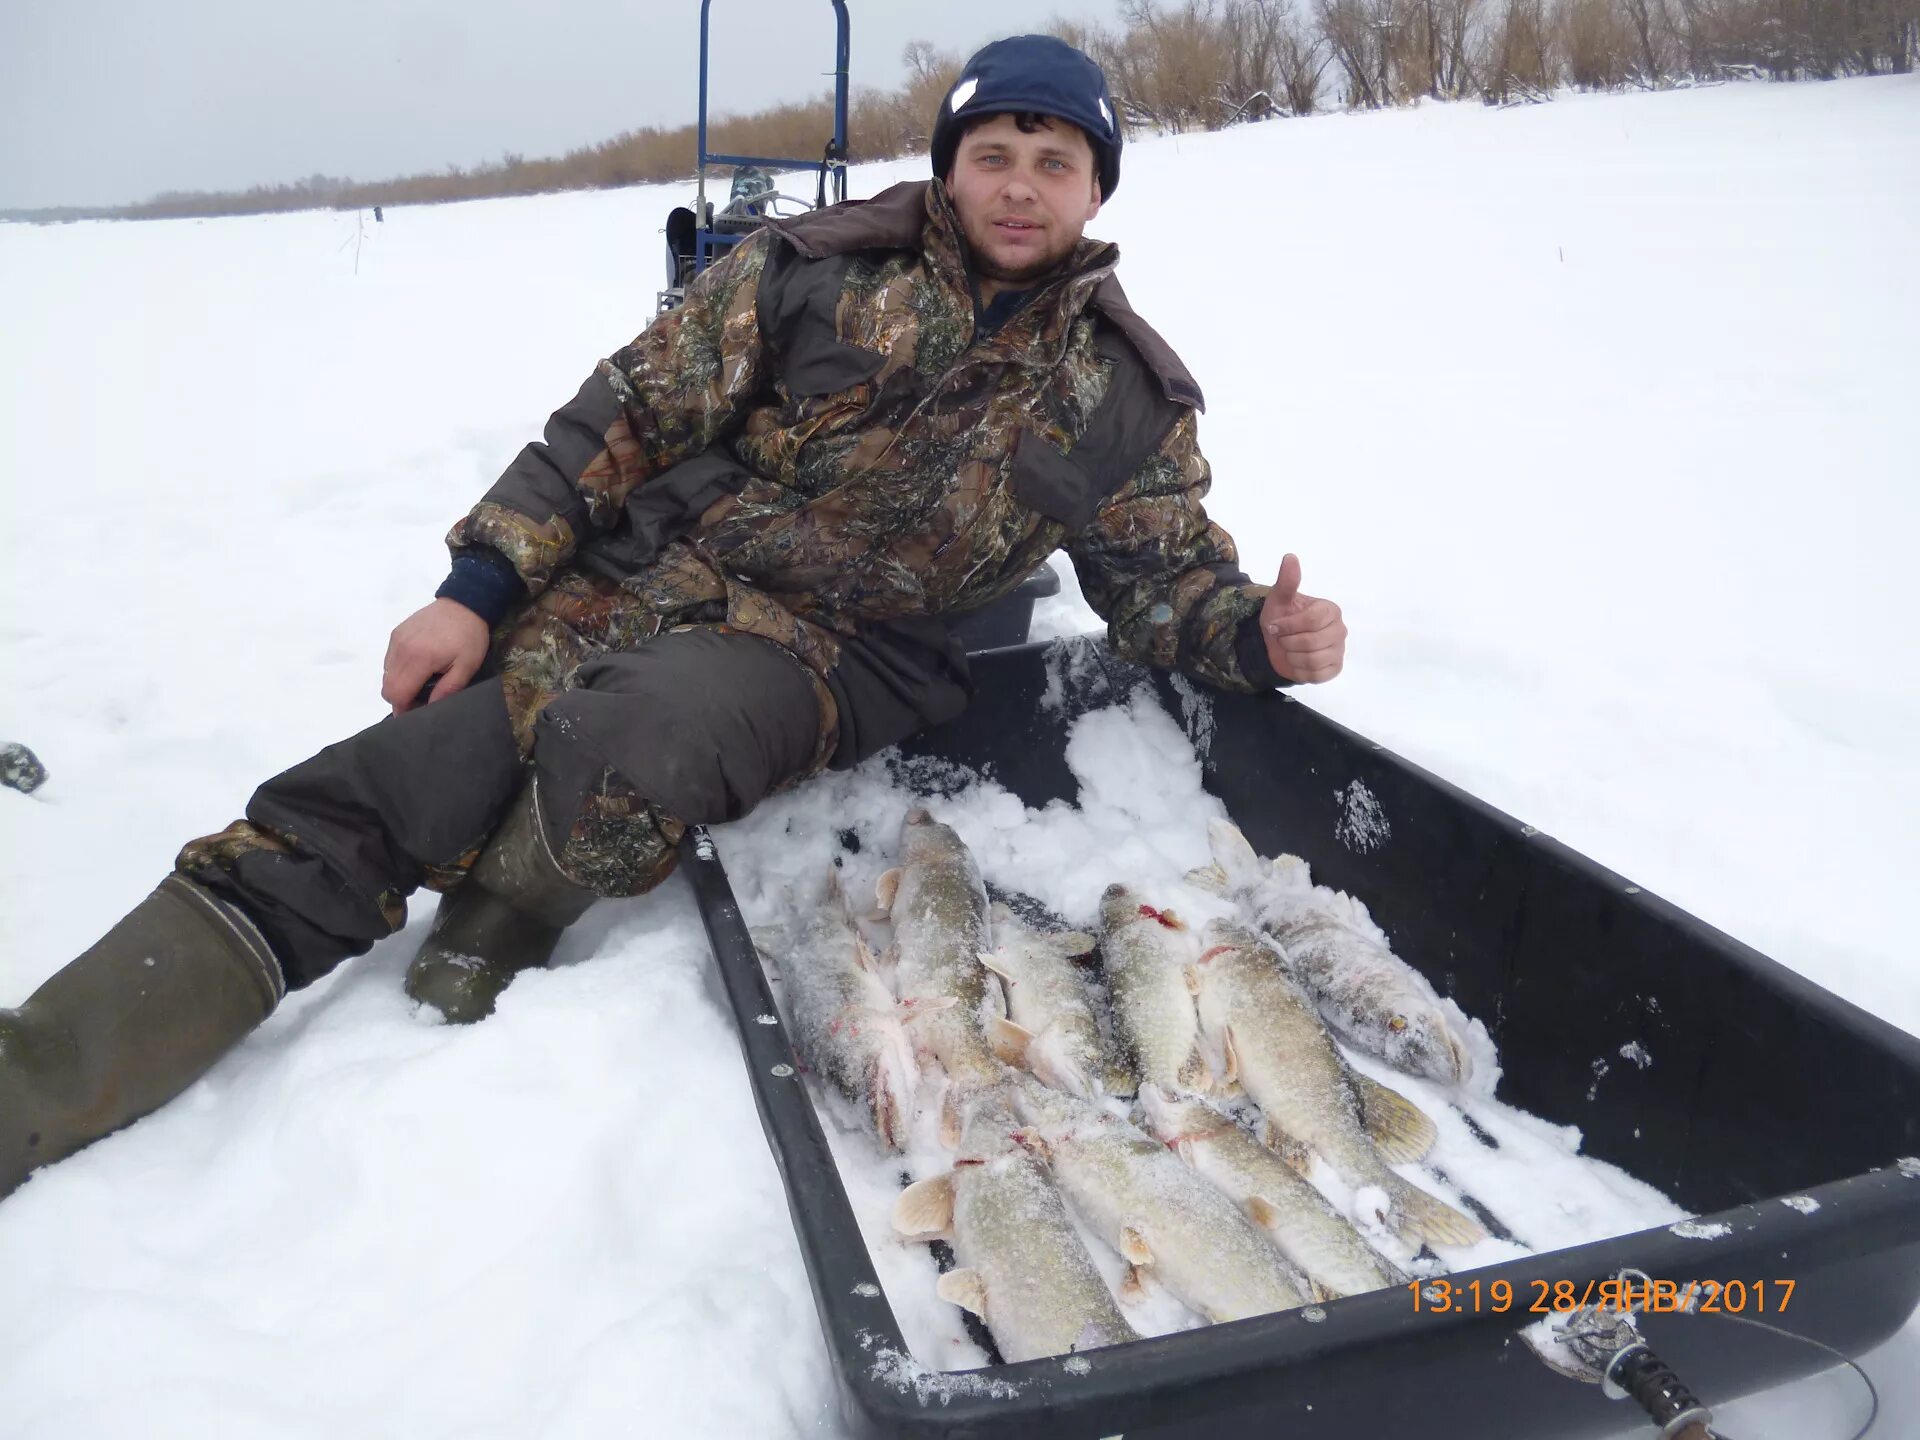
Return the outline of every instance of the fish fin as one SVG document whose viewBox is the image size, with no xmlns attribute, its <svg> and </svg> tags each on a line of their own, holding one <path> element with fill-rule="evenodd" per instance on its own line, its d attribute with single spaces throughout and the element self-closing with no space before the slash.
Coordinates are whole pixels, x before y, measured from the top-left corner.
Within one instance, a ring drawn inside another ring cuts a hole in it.
<svg viewBox="0 0 1920 1440">
<path fill-rule="evenodd" d="M 1158 923 L 1167 928 L 1182 931 L 1187 931 L 1191 928 L 1181 916 L 1168 909 L 1161 909 L 1158 913 Z"/>
<path fill-rule="evenodd" d="M 1102 1076 L 1102 1087 L 1106 1095 L 1122 1098 L 1130 1098 L 1137 1094 L 1139 1086 L 1138 1077 L 1130 1066 L 1118 1059 L 1110 1059 L 1105 1065 Z"/>
<path fill-rule="evenodd" d="M 1211 1092 L 1215 1087 L 1213 1073 L 1202 1051 L 1196 1046 L 1176 1074 L 1177 1087 L 1187 1091 L 1204 1093 Z"/>
<path fill-rule="evenodd" d="M 1415 1163 L 1429 1153 L 1437 1139 L 1437 1128 L 1434 1121 L 1406 1097 L 1349 1067 L 1348 1073 L 1359 1101 L 1364 1129 L 1383 1158 L 1392 1163 Z"/>
<path fill-rule="evenodd" d="M 956 996 L 937 996 L 922 999 L 918 998 L 901 1001 L 895 1006 L 894 1014 L 902 1024 L 909 1025 L 952 1008 L 961 1003 Z"/>
<path fill-rule="evenodd" d="M 911 1237 L 924 1237 L 942 1234 L 950 1230 L 954 1208 L 954 1180 L 952 1172 L 910 1184 L 897 1198 L 893 1213 L 893 1225 L 897 1233 Z"/>
<path fill-rule="evenodd" d="M 1255 1194 L 1248 1197 L 1244 1204 L 1245 1211 L 1255 1223 L 1266 1229 L 1278 1231 L 1281 1216 L 1272 1203 L 1262 1196 Z"/>
<path fill-rule="evenodd" d="M 854 936 L 856 961 L 860 968 L 871 973 L 878 974 L 878 962 L 865 936 L 856 931 Z"/>
<path fill-rule="evenodd" d="M 977 957 L 984 968 L 1010 985 L 1017 983 L 1008 968 L 1006 959 L 990 951 L 979 951 Z"/>
<path fill-rule="evenodd" d="M 984 1318 L 986 1313 L 986 1289 L 984 1279 L 979 1271 L 971 1268 L 958 1268 L 941 1274 L 936 1283 L 936 1293 L 939 1298 Z"/>
<path fill-rule="evenodd" d="M 895 969 L 899 966 L 901 952 L 899 942 L 895 940 L 885 948 L 879 958 L 881 968 L 888 970 Z"/>
<path fill-rule="evenodd" d="M 1306 1145 L 1283 1131 L 1269 1119 L 1265 1123 L 1263 1141 L 1287 1166 L 1304 1179 L 1310 1179 L 1313 1164 L 1312 1153 Z"/>
<path fill-rule="evenodd" d="M 1132 1226 L 1123 1226 L 1120 1233 L 1120 1252 L 1133 1266 L 1149 1266 L 1153 1260 L 1152 1250 L 1144 1236 L 1138 1229 Z"/>
<path fill-rule="evenodd" d="M 1325 1303 L 1346 1297 L 1347 1292 L 1336 1287 L 1330 1286 L 1319 1280 L 1309 1276 L 1307 1280 L 1307 1287 L 1310 1298 L 1316 1303 Z"/>
<path fill-rule="evenodd" d="M 957 1149 L 963 1133 L 963 1121 L 959 1107 L 959 1087 L 950 1080 L 942 1096 L 939 1123 L 939 1141 L 946 1149 Z"/>
<path fill-rule="evenodd" d="M 1187 872 L 1184 878 L 1185 883 L 1212 894 L 1223 895 L 1227 892 L 1229 882 L 1225 871 L 1218 863 L 1214 862 Z"/>
<path fill-rule="evenodd" d="M 883 872 L 876 882 L 875 891 L 875 914 L 883 919 L 890 916 L 903 872 L 901 868 L 896 867 Z"/>
<path fill-rule="evenodd" d="M 1258 853 L 1237 825 L 1223 818 L 1216 818 L 1207 822 L 1209 845 L 1216 865 L 1230 882 L 1237 878 L 1249 880 L 1255 878 L 1260 865 Z"/>
<path fill-rule="evenodd" d="M 1036 1131 L 1026 1126 L 1010 1132 L 1010 1137 L 1016 1144 L 1043 1163 L 1050 1163 L 1052 1154 L 1051 1148 L 1045 1138 Z"/>
<path fill-rule="evenodd" d="M 988 1039 L 995 1054 L 1003 1063 L 1016 1068 L 1025 1068 L 1030 1047 L 1035 1037 L 1032 1032 L 1008 1019 L 996 1018 L 988 1025 Z"/>
<path fill-rule="evenodd" d="M 1462 1211 L 1396 1176 L 1391 1176 L 1393 1182 L 1388 1188 L 1392 1210 L 1386 1223 L 1404 1239 L 1420 1241 L 1432 1245 L 1471 1246 L 1486 1238 L 1486 1231 L 1477 1221 Z"/>
<path fill-rule="evenodd" d="M 1140 1266 L 1128 1265 L 1119 1285 L 1119 1297 L 1124 1303 L 1137 1304 L 1147 1299 L 1147 1289 L 1144 1276 Z"/>
<path fill-rule="evenodd" d="M 1060 954 L 1070 957 L 1083 956 L 1093 951 L 1098 943 L 1096 937 L 1084 931 L 1068 931 L 1056 933 L 1046 937 L 1046 943 Z"/>
<path fill-rule="evenodd" d="M 996 927 L 1004 925 L 1014 926 L 1019 923 L 1017 914 L 1004 901 L 994 901 L 989 906 L 988 915 L 990 924 Z"/>
<path fill-rule="evenodd" d="M 1241 1068 L 1232 1028 L 1229 1024 L 1222 1032 L 1222 1042 L 1224 1071 L 1222 1078 L 1224 1087 L 1240 1084 Z"/>
<path fill-rule="evenodd" d="M 869 1063 L 867 1088 L 875 1134 L 885 1150 L 898 1153 L 904 1148 L 911 1097 L 898 1094 L 888 1077 L 886 1067 L 878 1055 Z"/>
<path fill-rule="evenodd" d="M 1200 992 L 1202 983 L 1199 970 L 1197 966 L 1189 964 L 1182 967 L 1182 973 L 1185 985 L 1190 996 L 1198 996 Z"/>
</svg>

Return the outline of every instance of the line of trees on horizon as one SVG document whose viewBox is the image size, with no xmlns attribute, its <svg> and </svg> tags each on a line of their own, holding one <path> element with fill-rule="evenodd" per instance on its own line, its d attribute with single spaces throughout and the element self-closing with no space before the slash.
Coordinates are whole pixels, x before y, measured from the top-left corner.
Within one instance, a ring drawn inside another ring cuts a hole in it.
<svg viewBox="0 0 1920 1440">
<path fill-rule="evenodd" d="M 1545 102 L 1558 90 L 1662 89 L 1735 80 L 1811 80 L 1912 71 L 1920 56 L 1920 0 L 1124 0 L 1115 28 L 1057 20 L 1048 29 L 1091 54 L 1104 67 L 1130 134 L 1206 130 L 1336 108 L 1359 109 L 1474 98 L 1496 105 Z M 495 163 L 365 183 L 325 176 L 231 192 L 171 192 L 121 207 L 9 212 L 16 219 L 175 218 L 432 203 L 688 180 L 696 170 L 696 128 L 644 127 L 550 159 L 508 154 Z M 965 58 L 916 40 L 904 51 L 905 78 L 894 90 L 864 89 L 850 101 L 850 159 L 875 160 L 926 152 L 937 107 L 957 80 Z M 801 157 L 822 153 L 832 130 L 831 96 L 714 120 L 709 141 L 717 151 Z"/>
</svg>

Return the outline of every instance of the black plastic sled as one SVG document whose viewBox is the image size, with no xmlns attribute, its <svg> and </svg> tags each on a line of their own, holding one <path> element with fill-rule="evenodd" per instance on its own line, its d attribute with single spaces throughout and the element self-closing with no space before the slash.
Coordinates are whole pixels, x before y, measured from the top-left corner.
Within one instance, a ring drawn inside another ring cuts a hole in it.
<svg viewBox="0 0 1920 1440">
<path fill-rule="evenodd" d="M 1790 1307 L 1766 1319 L 1857 1356 L 1896 1332 L 1920 1301 L 1920 1161 L 1920 1092 L 1920 1043 L 1575 852 L 1279 693 L 1253 697 L 1208 692 L 1116 661 L 1102 644 L 1082 639 L 977 656 L 978 698 L 965 716 L 906 747 L 985 772 L 1034 807 L 1076 795 L 1063 754 L 1070 718 L 1151 684 L 1202 753 L 1205 781 L 1260 852 L 1302 855 L 1318 882 L 1362 897 L 1397 952 L 1490 1029 L 1504 1067 L 1499 1099 L 1551 1121 L 1582 1127 L 1585 1152 L 1626 1169 L 1726 1233 L 1706 1244 L 1663 1227 L 1454 1275 L 1453 1282 L 1507 1280 L 1521 1296 L 1564 1279 L 1585 1287 L 1631 1267 L 1655 1278 L 1794 1282 Z M 776 1010 L 710 835 L 692 831 L 684 855 L 736 1021 L 767 1138 L 779 1165 L 837 1378 L 847 1432 L 859 1437 L 1419 1437 L 1423 1440 L 1612 1436 L 1645 1418 L 1588 1385 L 1550 1371 L 1516 1334 L 1534 1315 L 1419 1309 L 1404 1288 L 1069 1356 L 939 1375 L 914 1368 L 871 1264 L 782 1026 L 753 1023 Z M 1662 1314 L 1641 1318 L 1647 1341 L 1709 1405 L 1830 1367 L 1817 1348 L 1709 1314 Z M 1354 781 L 1373 796 L 1391 834 L 1377 845 L 1336 838 Z M 1654 1067 L 1617 1066 L 1593 1099 L 1591 1059 L 1634 1039 L 1661 1057 Z M 1066 680 L 1066 708 L 1042 709 L 1051 677 Z"/>
</svg>

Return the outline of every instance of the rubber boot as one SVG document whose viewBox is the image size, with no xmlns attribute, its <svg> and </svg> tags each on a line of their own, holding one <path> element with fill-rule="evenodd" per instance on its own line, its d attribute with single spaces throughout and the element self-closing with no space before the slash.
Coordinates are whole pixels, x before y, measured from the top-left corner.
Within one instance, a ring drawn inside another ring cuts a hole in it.
<svg viewBox="0 0 1920 1440">
<path fill-rule="evenodd" d="M 438 1010 L 450 1023 L 469 1024 L 493 1012 L 497 997 L 520 971 L 548 964 L 564 930 L 584 913 L 597 896 L 569 880 L 555 862 L 539 823 L 536 786 L 529 781 L 461 885 L 442 898 L 431 929 L 409 969 L 404 987 L 410 996 Z"/>
<path fill-rule="evenodd" d="M 153 1111 L 184 1090 L 271 1012 L 286 992 L 280 965 L 265 940 L 247 917 L 183 876 L 171 875 L 91 948 L 45 982 L 17 1010 L 0 1008 L 0 1197 L 17 1188 L 34 1168 L 51 1163 Z"/>
</svg>

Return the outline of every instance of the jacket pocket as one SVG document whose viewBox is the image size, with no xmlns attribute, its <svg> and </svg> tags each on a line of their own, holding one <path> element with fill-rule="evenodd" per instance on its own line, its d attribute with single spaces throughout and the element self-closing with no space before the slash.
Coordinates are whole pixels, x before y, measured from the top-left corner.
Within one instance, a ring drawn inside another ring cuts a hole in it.
<svg viewBox="0 0 1920 1440">
<path fill-rule="evenodd" d="M 1011 470 L 1011 486 L 1016 498 L 1042 515 L 1063 524 L 1070 533 L 1080 530 L 1094 518 L 1104 498 L 1092 480 L 1075 462 L 1040 435 L 1025 428 L 1018 433 Z"/>
<path fill-rule="evenodd" d="M 796 396 L 818 397 L 852 389 L 873 379 L 885 362 L 885 355 L 840 341 L 834 336 L 830 323 L 800 326 L 784 359 L 783 375 L 790 393 Z"/>
</svg>

